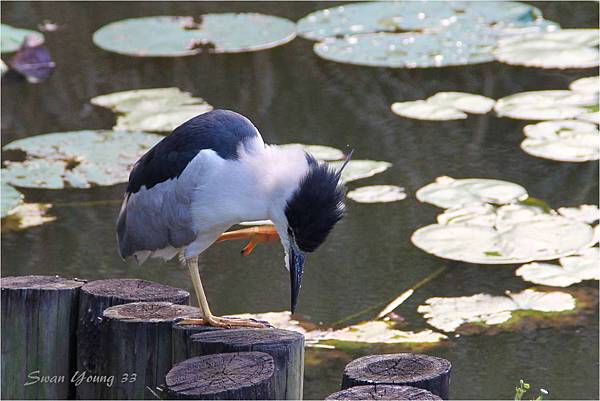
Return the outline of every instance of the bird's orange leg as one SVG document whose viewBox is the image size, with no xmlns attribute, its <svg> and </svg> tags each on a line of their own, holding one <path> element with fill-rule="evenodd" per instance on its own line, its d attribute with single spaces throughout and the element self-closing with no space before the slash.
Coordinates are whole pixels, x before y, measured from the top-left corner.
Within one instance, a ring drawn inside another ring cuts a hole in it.
<svg viewBox="0 0 600 401">
<path fill-rule="evenodd" d="M 221 234 L 217 240 L 217 243 L 230 240 L 245 239 L 249 239 L 250 241 L 241 251 L 242 255 L 246 256 L 250 255 L 256 246 L 260 243 L 278 241 L 280 238 L 274 226 L 272 225 L 262 225 L 228 232 Z"/>
</svg>

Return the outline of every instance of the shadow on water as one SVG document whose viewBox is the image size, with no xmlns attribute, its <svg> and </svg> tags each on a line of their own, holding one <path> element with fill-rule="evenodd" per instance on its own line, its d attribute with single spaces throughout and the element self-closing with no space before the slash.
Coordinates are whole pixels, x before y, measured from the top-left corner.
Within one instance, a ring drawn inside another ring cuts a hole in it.
<svg viewBox="0 0 600 401">
<path fill-rule="evenodd" d="M 152 15 L 180 15 L 227 11 L 256 11 L 297 20 L 307 13 L 336 3 L 314 2 L 258 3 L 116 2 L 106 3 L 32 2 L 1 3 L 3 22 L 29 29 L 46 19 L 59 23 L 60 31 L 47 34 L 47 45 L 58 66 L 53 76 L 43 84 L 33 86 L 14 78 L 2 80 L 2 143 L 39 133 L 112 127 L 114 115 L 109 111 L 91 106 L 88 99 L 100 94 L 129 89 L 175 86 L 202 97 L 217 108 L 230 108 L 249 116 L 257 125 L 268 143 L 303 142 L 355 148 L 356 157 L 390 161 L 395 165 L 385 173 L 350 186 L 381 183 L 405 186 L 409 199 L 389 205 L 363 205 L 350 202 L 348 217 L 340 223 L 323 248 L 309 257 L 298 311 L 315 322 L 331 323 L 373 305 L 387 301 L 447 262 L 425 254 L 411 245 L 409 238 L 414 229 L 433 221 L 439 209 L 415 201 L 414 192 L 438 176 L 500 178 L 524 185 L 532 196 L 547 200 L 553 207 L 598 202 L 598 163 L 559 163 L 528 156 L 519 149 L 524 122 L 483 115 L 456 122 L 427 122 L 398 118 L 388 109 L 394 101 L 420 99 L 444 90 L 462 90 L 497 98 L 524 90 L 563 89 L 574 79 L 594 74 L 594 69 L 562 71 L 522 68 L 493 63 L 472 66 L 421 70 L 399 70 L 350 66 L 323 61 L 312 53 L 312 43 L 299 38 L 280 48 L 253 53 L 172 59 L 140 59 L 112 54 L 95 47 L 90 39 L 94 31 L 106 23 L 125 18 Z M 452 398 L 510 398 L 520 377 L 549 390 L 552 398 L 595 398 L 598 394 L 598 315 L 587 324 L 574 328 L 453 338 L 450 345 L 427 351 L 447 358 L 454 363 Z M 152 261 L 141 267 L 127 266 L 116 254 L 114 224 L 119 206 L 113 204 L 90 207 L 58 207 L 52 210 L 59 220 L 38 228 L 2 235 L 2 275 L 57 274 L 87 278 L 139 277 L 191 289 L 188 273 L 175 262 Z M 203 274 L 209 297 L 217 313 L 256 312 L 287 309 L 289 285 L 278 246 L 263 246 L 247 259 L 239 257 L 240 243 L 210 248 L 203 257 Z M 484 291 L 497 294 L 527 287 L 513 275 L 514 268 L 457 264 L 439 279 L 422 288 L 398 310 L 422 328 L 426 326 L 414 310 L 428 297 L 466 295 Z M 317 399 L 338 390 L 343 364 L 353 357 L 373 352 L 372 347 L 352 352 L 308 350 L 307 357 L 320 363 L 307 363 L 305 398 Z M 569 27 L 598 27 L 598 3 L 536 3 L 546 17 Z M 125 185 L 79 191 L 25 191 L 28 201 L 65 202 L 120 199 Z"/>
</svg>

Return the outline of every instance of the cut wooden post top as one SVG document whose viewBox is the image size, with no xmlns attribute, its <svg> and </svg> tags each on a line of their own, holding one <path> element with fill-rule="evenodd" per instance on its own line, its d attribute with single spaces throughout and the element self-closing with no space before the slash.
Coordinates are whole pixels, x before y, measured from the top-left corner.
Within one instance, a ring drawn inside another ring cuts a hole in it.
<svg viewBox="0 0 600 401">
<path fill-rule="evenodd" d="M 74 279 L 69 279 L 56 276 L 28 275 L 30 276 L 20 276 L 2 277 L 0 281 L 2 289 L 32 289 L 49 290 L 74 289 L 84 286 L 85 282 Z"/>
<path fill-rule="evenodd" d="M 129 322 L 141 322 L 148 323 L 173 322 L 179 318 L 202 318 L 201 309 L 186 305 L 181 305 L 168 302 L 135 302 L 131 303 L 113 306 L 104 310 L 103 315 L 105 318 Z"/>
<path fill-rule="evenodd" d="M 390 385 L 378 384 L 380 385 L 370 385 L 356 386 L 332 394 L 325 399 L 327 400 L 441 400 L 443 399 L 427 390 L 410 386 Z"/>
<path fill-rule="evenodd" d="M 234 329 L 206 331 L 191 335 L 190 339 L 193 341 L 199 341 L 205 343 L 222 343 L 236 347 L 249 347 L 261 344 L 278 344 L 280 345 L 299 342 L 303 340 L 304 336 L 300 333 L 292 331 L 272 328 L 261 328 L 257 329 L 249 328 L 242 328 L 240 329 Z"/>
<path fill-rule="evenodd" d="M 451 363 L 445 359 L 428 355 L 408 353 L 399 353 L 395 354 L 372 355 L 359 358 L 349 363 L 345 368 L 344 375 L 351 379 L 355 379 L 365 382 L 393 384 L 400 384 L 424 381 L 436 378 L 441 375 L 448 374 L 451 369 Z"/>
<path fill-rule="evenodd" d="M 268 354 L 260 352 L 241 352 L 237 353 L 215 354 L 191 358 L 175 365 L 166 376 L 166 387 L 169 398 L 186 399 L 274 399 L 273 379 L 275 370 L 273 358 Z"/>
<path fill-rule="evenodd" d="M 182 303 L 186 302 L 190 295 L 187 291 L 174 287 L 140 279 L 106 279 L 93 281 L 86 284 L 82 287 L 82 291 L 95 296 L 119 298 L 124 301 L 131 302 L 141 301 L 152 302 L 156 302 L 167 301 L 177 303 Z"/>
</svg>

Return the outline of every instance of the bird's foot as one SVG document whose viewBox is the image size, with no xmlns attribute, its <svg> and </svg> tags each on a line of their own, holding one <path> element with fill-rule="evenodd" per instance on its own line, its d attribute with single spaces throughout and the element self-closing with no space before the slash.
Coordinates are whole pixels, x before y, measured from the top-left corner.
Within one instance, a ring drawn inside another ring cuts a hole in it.
<svg viewBox="0 0 600 401">
<path fill-rule="evenodd" d="M 184 318 L 176 322 L 179 325 L 208 325 L 213 327 L 226 328 L 226 329 L 233 328 L 240 328 L 244 327 L 249 328 L 274 328 L 268 322 L 251 319 L 247 319 L 231 317 L 222 317 L 212 316 L 207 319 L 192 319 Z"/>
<path fill-rule="evenodd" d="M 279 240 L 279 236 L 274 225 L 265 225 L 232 231 L 224 233 L 218 238 L 217 242 L 221 242 L 229 240 L 242 239 L 249 239 L 250 241 L 242 250 L 241 252 L 243 256 L 247 256 L 251 254 L 255 247 L 260 243 L 270 242 Z"/>
</svg>

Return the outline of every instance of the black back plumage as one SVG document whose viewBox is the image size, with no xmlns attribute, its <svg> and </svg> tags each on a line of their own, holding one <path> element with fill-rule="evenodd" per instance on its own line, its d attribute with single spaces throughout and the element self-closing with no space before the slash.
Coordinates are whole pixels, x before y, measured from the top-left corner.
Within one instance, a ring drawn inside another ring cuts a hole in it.
<svg viewBox="0 0 600 401">
<path fill-rule="evenodd" d="M 129 176 L 128 193 L 136 193 L 144 185 L 148 190 L 157 184 L 173 178 L 177 178 L 184 170 L 188 164 L 201 150 L 212 149 L 221 157 L 225 159 L 237 159 L 237 149 L 239 144 L 257 135 L 256 128 L 248 119 L 237 113 L 227 110 L 214 110 L 195 117 L 182 124 L 145 154 L 134 166 Z"/>
<path fill-rule="evenodd" d="M 285 211 L 288 223 L 298 247 L 305 252 L 312 252 L 321 244 L 322 244 L 333 227 L 344 216 L 344 205 L 345 189 L 339 183 L 341 174 L 326 164 L 320 164 L 311 156 L 307 154 L 307 159 L 309 166 L 309 170 L 306 176 L 301 179 L 299 187 L 287 204 Z"/>
</svg>

